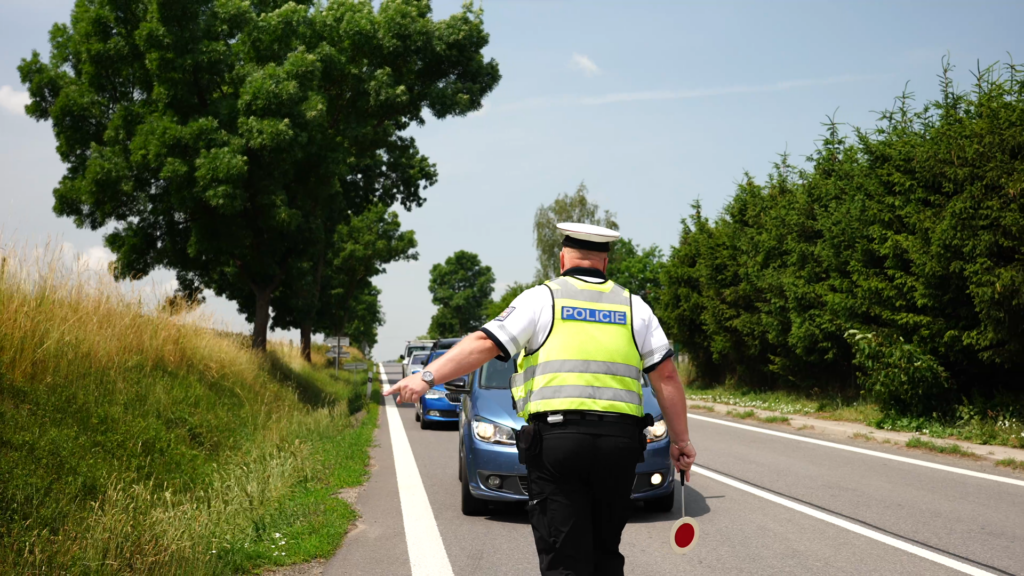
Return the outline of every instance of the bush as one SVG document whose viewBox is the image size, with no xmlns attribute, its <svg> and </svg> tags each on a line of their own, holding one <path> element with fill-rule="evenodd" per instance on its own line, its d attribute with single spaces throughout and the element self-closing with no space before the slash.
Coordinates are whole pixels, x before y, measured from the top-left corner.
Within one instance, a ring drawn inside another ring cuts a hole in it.
<svg viewBox="0 0 1024 576">
<path fill-rule="evenodd" d="M 943 407 L 948 384 L 948 377 L 945 371 L 934 358 L 924 353 L 913 344 L 909 344 L 897 337 L 884 337 L 851 329 L 846 335 L 854 347 L 854 362 L 861 370 L 861 383 L 865 392 L 878 403 L 883 412 L 916 417 L 932 416 Z"/>
</svg>

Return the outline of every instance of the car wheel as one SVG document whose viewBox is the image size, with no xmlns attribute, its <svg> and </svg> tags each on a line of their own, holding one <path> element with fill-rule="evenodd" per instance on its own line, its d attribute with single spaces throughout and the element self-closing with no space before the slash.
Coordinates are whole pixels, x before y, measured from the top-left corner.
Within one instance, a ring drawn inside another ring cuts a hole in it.
<svg viewBox="0 0 1024 576">
<path fill-rule="evenodd" d="M 415 415 L 414 417 L 416 422 L 421 422 L 421 416 L 418 404 L 417 407 L 415 411 Z"/>
<path fill-rule="evenodd" d="M 674 508 L 675 498 L 675 489 L 666 495 L 644 501 L 644 508 L 649 511 L 654 512 L 669 512 Z"/>
<path fill-rule="evenodd" d="M 461 481 L 463 474 L 464 467 L 463 462 L 464 454 L 462 446 L 460 445 L 459 455 L 458 470 L 458 477 Z"/>
<path fill-rule="evenodd" d="M 464 516 L 481 516 L 487 513 L 488 509 L 486 501 L 473 496 L 470 490 L 468 476 L 467 472 L 464 465 L 460 459 L 460 469 L 462 470 L 461 479 L 461 510 Z"/>
<path fill-rule="evenodd" d="M 419 421 L 421 429 L 425 430 L 430 429 L 431 425 L 423 412 L 422 407 L 420 403 L 418 413 L 420 416 Z"/>
</svg>

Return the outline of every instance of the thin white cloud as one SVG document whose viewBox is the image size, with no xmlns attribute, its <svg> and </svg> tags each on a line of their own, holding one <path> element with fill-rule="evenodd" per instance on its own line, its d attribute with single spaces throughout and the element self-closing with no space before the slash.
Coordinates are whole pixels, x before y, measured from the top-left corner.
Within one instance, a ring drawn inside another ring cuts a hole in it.
<svg viewBox="0 0 1024 576">
<path fill-rule="evenodd" d="M 24 107 L 31 101 L 27 91 L 20 91 L 16 90 L 9 85 L 4 85 L 0 87 L 0 107 L 8 112 L 21 115 L 25 115 Z"/>
<path fill-rule="evenodd" d="M 587 76 L 594 76 L 602 73 L 601 69 L 587 56 L 574 52 L 570 59 L 569 64 L 570 67 L 580 70 Z"/>
<path fill-rule="evenodd" d="M 622 102 L 687 99 L 737 94 L 756 93 L 783 91 L 798 88 L 845 83 L 873 78 L 873 76 L 840 76 L 822 79 L 784 81 L 771 84 L 755 85 L 743 85 L 705 89 L 648 91 L 616 93 L 595 97 L 586 97 L 581 99 L 580 103 L 588 105 L 596 105 Z"/>
<path fill-rule="evenodd" d="M 657 101 L 702 98 L 729 95 L 783 91 L 808 87 L 847 83 L 875 79 L 881 77 L 876 75 L 847 75 L 820 79 L 783 81 L 771 84 L 753 85 L 742 85 L 701 89 L 644 91 L 612 93 L 598 96 L 580 96 L 568 95 L 536 97 L 506 104 L 494 105 L 492 109 L 503 110 L 531 109 L 570 105 L 601 105 L 628 102 Z"/>
</svg>

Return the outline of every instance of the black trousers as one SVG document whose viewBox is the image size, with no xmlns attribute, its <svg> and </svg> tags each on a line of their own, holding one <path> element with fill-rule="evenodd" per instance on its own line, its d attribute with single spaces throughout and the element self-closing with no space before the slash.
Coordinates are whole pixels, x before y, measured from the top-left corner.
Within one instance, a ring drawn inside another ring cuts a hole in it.
<svg viewBox="0 0 1024 576">
<path fill-rule="evenodd" d="M 539 558 L 541 574 L 545 576 L 586 576 L 623 575 L 624 558 L 619 551 L 621 535 L 633 508 L 630 497 L 637 463 L 642 453 L 638 440 L 639 429 L 631 424 L 604 422 L 567 422 L 553 425 L 539 423 L 540 451 L 527 457 L 529 502 L 528 510 Z"/>
</svg>

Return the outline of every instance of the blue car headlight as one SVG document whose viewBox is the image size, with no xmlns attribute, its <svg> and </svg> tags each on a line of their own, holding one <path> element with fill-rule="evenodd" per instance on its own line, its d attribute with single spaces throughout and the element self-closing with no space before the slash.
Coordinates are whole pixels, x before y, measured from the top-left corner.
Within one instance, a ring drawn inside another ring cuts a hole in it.
<svg viewBox="0 0 1024 576">
<path fill-rule="evenodd" d="M 494 444 L 511 445 L 515 445 L 515 438 L 512 428 L 478 417 L 473 421 L 472 426 L 474 436 L 481 441 Z"/>
<path fill-rule="evenodd" d="M 664 439 L 667 435 L 667 426 L 663 418 L 659 418 L 652 426 L 645 428 L 645 433 L 648 443 L 655 442 Z"/>
<path fill-rule="evenodd" d="M 441 398 L 445 396 L 445 392 L 440 390 L 430 389 L 425 393 L 423 397 L 429 399 L 434 399 Z"/>
</svg>

